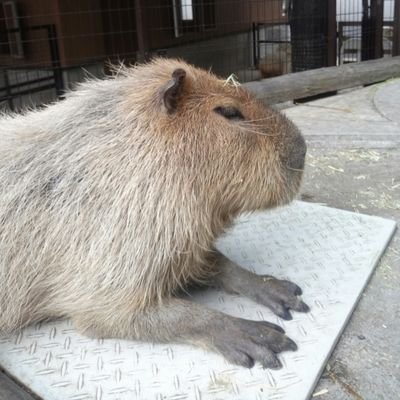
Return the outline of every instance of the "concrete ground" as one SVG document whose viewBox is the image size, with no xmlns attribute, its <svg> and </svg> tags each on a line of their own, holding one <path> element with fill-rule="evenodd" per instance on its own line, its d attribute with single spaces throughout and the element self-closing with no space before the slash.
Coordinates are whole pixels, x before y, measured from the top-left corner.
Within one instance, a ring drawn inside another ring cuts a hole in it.
<svg viewBox="0 0 400 400">
<path fill-rule="evenodd" d="M 285 112 L 302 130 L 308 142 L 308 157 L 302 195 L 303 200 L 325 204 L 332 207 L 393 219 L 400 224 L 400 80 L 395 80 L 289 108 Z M 400 400 L 400 234 L 397 230 L 388 249 L 376 270 L 330 360 L 314 392 L 314 398 L 324 400 Z"/>
<path fill-rule="evenodd" d="M 302 195 L 303 200 L 325 204 L 329 206 L 393 219 L 400 223 L 400 79 L 360 89 L 286 109 L 285 113 L 301 128 L 307 139 L 309 151 Z M 396 233 L 393 240 L 378 267 L 331 358 L 314 392 L 314 398 L 318 400 L 400 400 L 400 233 Z M 34 399 L 25 390 L 21 389 L 0 371 L 0 400 L 30 400 Z"/>
</svg>

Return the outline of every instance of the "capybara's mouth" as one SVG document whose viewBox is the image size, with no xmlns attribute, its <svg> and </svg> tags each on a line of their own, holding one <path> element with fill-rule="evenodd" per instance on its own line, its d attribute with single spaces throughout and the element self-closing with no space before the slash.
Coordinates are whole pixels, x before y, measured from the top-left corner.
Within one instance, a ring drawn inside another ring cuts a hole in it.
<svg viewBox="0 0 400 400">
<path fill-rule="evenodd" d="M 285 201 L 284 199 L 284 204 L 289 203 L 295 199 L 299 193 L 303 177 L 304 171 L 304 163 L 302 168 L 295 168 L 287 165 L 286 167 L 287 191 L 287 195 Z"/>
</svg>

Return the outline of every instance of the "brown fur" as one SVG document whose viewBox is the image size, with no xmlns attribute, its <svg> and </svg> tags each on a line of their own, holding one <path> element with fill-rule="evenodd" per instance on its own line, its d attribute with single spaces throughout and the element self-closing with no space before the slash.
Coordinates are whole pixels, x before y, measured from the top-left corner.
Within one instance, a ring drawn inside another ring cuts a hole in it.
<svg viewBox="0 0 400 400">
<path fill-rule="evenodd" d="M 238 214 L 285 204 L 293 198 L 300 185 L 305 149 L 300 133 L 285 117 L 260 103 L 244 90 L 181 61 L 158 59 L 147 65 L 126 69 L 121 67 L 113 79 L 85 83 L 65 100 L 42 110 L 29 112 L 24 115 L 4 116 L 0 119 L 0 218 L 2 230 L 0 244 L 0 331 L 9 332 L 41 319 L 64 316 L 72 318 L 79 329 L 94 335 L 157 340 L 171 340 L 179 337 L 173 330 L 178 329 L 182 340 L 204 344 L 230 358 L 223 350 L 207 345 L 206 328 L 212 312 L 177 299 L 177 294 L 194 282 L 210 282 L 220 272 L 213 248 L 215 239 L 227 229 Z M 214 111 L 221 106 L 239 109 L 244 119 L 230 120 Z M 231 356 L 232 362 L 247 364 Z M 195 327 L 186 321 L 197 319 Z"/>
</svg>

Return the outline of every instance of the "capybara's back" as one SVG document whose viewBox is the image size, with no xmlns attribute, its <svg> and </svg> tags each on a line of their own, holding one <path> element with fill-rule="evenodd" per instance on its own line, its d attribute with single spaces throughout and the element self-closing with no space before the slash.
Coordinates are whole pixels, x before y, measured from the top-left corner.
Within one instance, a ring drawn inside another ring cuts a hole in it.
<svg viewBox="0 0 400 400">
<path fill-rule="evenodd" d="M 134 198 L 127 202 L 123 195 L 135 187 L 133 181 L 141 179 L 135 173 L 140 167 L 138 156 L 130 146 L 126 136 L 132 136 L 131 145 L 139 147 L 143 138 L 133 124 L 128 132 L 122 123 L 128 118 L 128 111 L 121 110 L 123 81 L 116 79 L 82 85 L 79 92 L 71 93 L 68 99 L 44 109 L 20 115 L 3 116 L 0 120 L 0 216 L 1 226 L 0 255 L 0 331 L 8 331 L 40 319 L 68 314 L 69 307 L 76 308 L 78 304 L 89 304 L 94 291 L 102 291 L 102 281 L 106 282 L 118 262 L 118 257 L 125 257 L 122 247 L 131 239 L 124 230 L 128 211 L 130 218 L 137 218 L 133 209 Z M 122 234 L 126 239 L 116 244 L 115 239 Z M 93 271 L 99 271 L 99 276 L 95 279 Z M 121 270 L 118 276 L 123 279 Z"/>
<path fill-rule="evenodd" d="M 265 361 L 243 349 L 239 351 L 237 344 L 219 344 L 216 323 L 222 323 L 221 316 L 181 298 L 179 294 L 194 283 L 211 284 L 215 282 L 229 290 L 237 291 L 230 282 L 239 273 L 242 284 L 247 279 L 238 272 L 224 274 L 233 265 L 214 250 L 215 239 L 228 228 L 239 213 L 278 206 L 291 200 L 299 188 L 304 163 L 305 143 L 297 129 L 281 115 L 260 103 L 239 86 L 177 60 L 158 59 L 146 65 L 130 68 L 121 68 L 114 78 L 84 83 L 64 100 L 43 109 L 0 118 L 0 333 L 9 332 L 36 321 L 57 317 L 71 317 L 77 329 L 94 336 L 117 337 L 163 341 L 176 340 L 199 344 L 221 353 L 232 362 L 250 366 L 249 359 L 263 362 L 267 366 L 276 364 L 276 357 Z M 223 315 L 225 326 L 231 326 L 231 337 L 238 341 L 249 327 L 236 319 Z M 288 316 L 288 308 L 306 312 L 304 303 L 292 299 L 290 304 L 277 306 L 265 303 L 282 317 Z M 294 346 L 292 342 L 271 324 L 267 328 L 279 333 L 280 351 Z M 262 344 L 264 351 L 269 351 L 270 342 Z"/>
</svg>

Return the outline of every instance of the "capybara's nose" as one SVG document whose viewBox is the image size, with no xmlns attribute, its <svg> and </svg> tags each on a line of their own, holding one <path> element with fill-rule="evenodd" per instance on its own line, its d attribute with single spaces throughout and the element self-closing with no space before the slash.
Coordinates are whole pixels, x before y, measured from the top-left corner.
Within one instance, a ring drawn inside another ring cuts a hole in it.
<svg viewBox="0 0 400 400">
<path fill-rule="evenodd" d="M 290 152 L 288 160 L 288 166 L 293 169 L 298 169 L 302 170 L 304 167 L 307 148 L 305 141 L 302 135 L 299 133 L 294 137 L 290 146 Z"/>
</svg>

